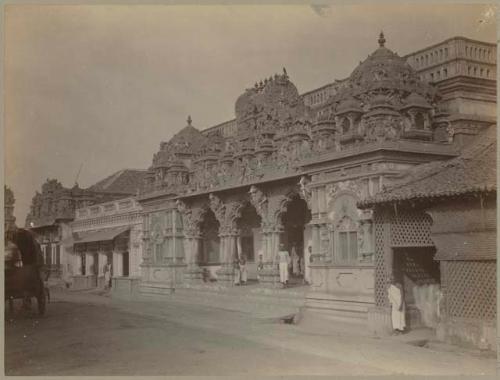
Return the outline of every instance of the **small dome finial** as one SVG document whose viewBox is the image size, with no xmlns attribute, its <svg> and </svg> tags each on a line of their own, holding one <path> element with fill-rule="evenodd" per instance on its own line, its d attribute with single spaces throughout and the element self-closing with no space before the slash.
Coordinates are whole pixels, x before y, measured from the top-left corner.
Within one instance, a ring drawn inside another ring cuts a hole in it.
<svg viewBox="0 0 500 380">
<path fill-rule="evenodd" d="M 385 42 L 386 42 L 383 31 L 381 31 L 379 37 L 378 42 L 380 46 L 380 47 L 384 47 Z"/>
<path fill-rule="evenodd" d="M 192 122 L 192 119 L 190 115 L 189 114 L 187 120 L 188 126 L 191 126 Z"/>
</svg>

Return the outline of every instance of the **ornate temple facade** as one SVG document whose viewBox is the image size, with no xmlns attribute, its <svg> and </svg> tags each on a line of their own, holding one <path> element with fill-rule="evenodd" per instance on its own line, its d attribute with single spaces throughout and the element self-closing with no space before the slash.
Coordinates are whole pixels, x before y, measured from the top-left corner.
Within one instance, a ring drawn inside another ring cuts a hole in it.
<svg viewBox="0 0 500 380">
<path fill-rule="evenodd" d="M 76 184 L 71 188 L 67 188 L 55 179 L 49 179 L 41 186 L 41 192 L 37 191 L 32 200 L 30 211 L 26 218 L 25 226 L 34 232 L 41 246 L 46 265 L 50 268 L 52 280 L 60 278 L 68 269 L 67 255 L 61 244 L 72 232 L 69 223 L 74 220 L 76 209 L 108 201 L 132 196 L 136 194 L 143 178 L 144 170 L 121 170 L 107 178 L 86 189 L 82 189 Z"/>
<path fill-rule="evenodd" d="M 261 259 L 263 268 L 258 275 L 258 286 L 275 286 L 279 283 L 276 256 L 280 242 L 303 258 L 305 279 L 310 285 L 305 310 L 323 316 L 366 325 L 369 310 L 376 305 L 376 268 L 375 257 L 377 237 L 372 211 L 357 208 L 358 203 L 379 193 L 402 173 L 419 164 L 455 158 L 464 145 L 485 127 L 496 122 L 489 109 L 496 103 L 494 78 L 484 79 L 473 89 L 467 73 L 448 71 L 451 82 L 432 83 L 409 63 L 415 61 L 417 56 L 401 57 L 385 46 L 385 38 L 381 33 L 378 48 L 330 93 L 325 92 L 314 106 L 307 99 L 311 95 L 301 96 L 285 70 L 266 79 L 245 90 L 235 102 L 235 119 L 204 131 L 197 130 L 189 117 L 186 126 L 169 141 L 162 143 L 154 156 L 138 201 L 143 208 L 143 250 L 141 292 L 161 293 L 171 291 L 173 287 L 198 283 L 232 285 L 234 260 L 245 255 L 250 267 L 250 278 L 257 278 L 254 267 Z M 446 58 L 458 59 L 459 51 L 450 49 Z"/>
<path fill-rule="evenodd" d="M 285 70 L 256 83 L 241 94 L 235 101 L 235 119 L 199 131 L 189 116 L 185 126 L 167 142 L 162 142 L 147 171 L 119 171 L 88 189 L 65 189 L 56 181 L 48 181 L 35 196 L 27 223 L 40 237 L 42 244 L 54 244 L 56 254 L 52 262 L 57 263 L 58 246 L 63 242 L 62 268 L 67 268 L 75 288 L 102 286 L 104 263 L 113 264 L 113 289 L 144 294 L 168 294 L 176 288 L 217 289 L 233 285 L 235 260 L 246 257 L 250 286 L 255 287 L 280 287 L 276 256 L 280 242 L 301 258 L 300 272 L 292 278 L 292 286 L 306 286 L 305 313 L 315 317 L 343 321 L 382 330 L 387 327 L 388 314 L 385 283 L 390 273 L 384 251 L 401 250 L 396 268 L 423 263 L 425 281 L 444 288 L 451 280 L 442 276 L 453 268 L 462 268 L 465 273 L 476 264 L 463 265 L 446 253 L 437 256 L 431 229 L 431 210 L 415 210 L 411 200 L 402 209 L 392 208 L 384 214 L 367 206 L 368 200 L 383 194 L 406 173 L 417 168 L 456 160 L 481 131 L 496 123 L 496 45 L 456 37 L 403 57 L 390 50 L 382 33 L 376 49 L 345 78 L 301 95 Z M 412 326 L 422 325 L 437 328 L 448 337 L 461 328 L 454 315 L 438 326 L 431 321 L 419 302 L 409 298 L 408 317 Z M 444 215 L 448 210 L 444 204 L 434 215 Z M 396 217 L 404 218 L 402 223 L 389 227 Z M 490 256 L 485 272 L 491 277 Z M 489 325 L 480 321 L 476 326 Z"/>
</svg>

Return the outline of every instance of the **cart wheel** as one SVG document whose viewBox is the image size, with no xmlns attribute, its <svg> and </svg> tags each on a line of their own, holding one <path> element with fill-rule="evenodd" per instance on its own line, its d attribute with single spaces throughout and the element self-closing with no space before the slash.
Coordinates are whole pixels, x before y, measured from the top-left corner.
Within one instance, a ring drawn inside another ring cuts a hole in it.
<svg viewBox="0 0 500 380">
<path fill-rule="evenodd" d="M 43 316 L 45 314 L 46 306 L 46 294 L 44 289 L 42 287 L 41 293 L 37 297 L 38 315 Z"/>
</svg>

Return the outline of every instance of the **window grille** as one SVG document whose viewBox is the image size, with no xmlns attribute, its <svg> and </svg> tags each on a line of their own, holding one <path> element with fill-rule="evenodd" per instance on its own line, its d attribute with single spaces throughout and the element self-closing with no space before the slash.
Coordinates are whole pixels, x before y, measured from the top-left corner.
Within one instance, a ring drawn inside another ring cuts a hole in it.
<svg viewBox="0 0 500 380">
<path fill-rule="evenodd" d="M 394 247 L 421 247 L 434 246 L 431 237 L 430 229 L 432 222 L 432 220 L 429 215 L 421 212 L 399 212 L 394 218 L 391 225 L 391 245 Z"/>
<path fill-rule="evenodd" d="M 387 213 L 377 212 L 374 213 L 375 247 L 375 302 L 377 306 L 388 306 L 387 293 L 386 294 L 387 284 L 387 275 L 384 251 L 384 228 L 383 223 L 388 223 Z"/>
<path fill-rule="evenodd" d="M 496 319 L 496 265 L 495 261 L 450 261 L 445 263 L 446 270 L 447 290 L 447 314 L 451 317 L 478 319 Z"/>
</svg>

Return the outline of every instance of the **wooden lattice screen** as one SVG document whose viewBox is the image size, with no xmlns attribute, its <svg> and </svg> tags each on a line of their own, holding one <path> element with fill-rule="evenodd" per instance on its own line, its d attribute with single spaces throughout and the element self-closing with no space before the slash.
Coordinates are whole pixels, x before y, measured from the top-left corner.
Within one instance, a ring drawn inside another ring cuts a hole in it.
<svg viewBox="0 0 500 380">
<path fill-rule="evenodd" d="M 384 252 L 384 239 L 388 239 L 388 243 L 392 248 L 413 247 L 433 247 L 434 245 L 431 239 L 431 229 L 432 220 L 430 216 L 420 211 L 402 210 L 395 211 L 389 208 L 375 210 L 374 214 L 375 236 L 375 301 L 377 306 L 388 306 L 387 293 L 388 267 L 387 258 Z"/>
<path fill-rule="evenodd" d="M 388 306 L 388 302 L 386 290 L 387 286 L 387 272 L 384 251 L 384 223 L 388 222 L 390 218 L 389 213 L 380 211 L 374 214 L 375 249 L 375 302 L 377 306 Z"/>
<path fill-rule="evenodd" d="M 446 269 L 447 295 L 447 314 L 452 317 L 469 318 L 492 319 L 496 319 L 496 265 L 495 261 L 447 261 L 445 264 Z"/>
<path fill-rule="evenodd" d="M 391 225 L 391 246 L 396 247 L 425 247 L 434 246 L 434 245 L 431 239 L 431 228 L 432 220 L 430 216 L 422 212 L 399 212 L 394 215 Z"/>
</svg>

